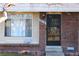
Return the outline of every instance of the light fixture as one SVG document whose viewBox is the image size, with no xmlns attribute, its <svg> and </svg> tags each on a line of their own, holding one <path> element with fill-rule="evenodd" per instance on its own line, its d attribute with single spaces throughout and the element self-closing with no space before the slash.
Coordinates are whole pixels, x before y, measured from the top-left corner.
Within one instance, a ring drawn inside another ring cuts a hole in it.
<svg viewBox="0 0 79 59">
<path fill-rule="evenodd" d="M 43 20 L 46 18 L 46 12 L 40 12 L 40 19 Z"/>
<path fill-rule="evenodd" d="M 5 10 L 3 13 L 4 16 L 0 18 L 0 23 L 4 21 L 8 18 L 7 16 L 7 12 Z"/>
<path fill-rule="evenodd" d="M 3 7 L 3 17 L 0 18 L 0 23 L 8 19 L 6 8 L 8 8 L 15 5 L 11 4 L 5 4 Z"/>
</svg>

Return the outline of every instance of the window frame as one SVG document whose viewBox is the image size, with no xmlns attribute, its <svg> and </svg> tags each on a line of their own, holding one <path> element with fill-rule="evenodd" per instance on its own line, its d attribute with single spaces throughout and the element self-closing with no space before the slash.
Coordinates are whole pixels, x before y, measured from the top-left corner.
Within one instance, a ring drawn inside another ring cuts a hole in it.
<svg viewBox="0 0 79 59">
<path fill-rule="evenodd" d="M 32 25 L 32 34 L 31 34 L 31 38 L 33 36 L 33 14 L 32 13 L 18 13 L 14 15 L 17 15 L 17 14 L 25 14 L 26 15 L 26 14 L 30 14 L 32 16 L 31 18 L 31 22 L 32 24 L 31 25 Z M 5 31 L 4 31 L 4 35 L 5 37 L 27 37 L 28 39 L 29 37 L 26 36 L 11 36 L 11 33 L 10 36 L 7 36 L 5 35 L 6 34 L 6 22 L 7 20 L 5 21 Z M 11 24 L 10 25 L 11 26 Z M 12 30 L 10 29 L 10 30 Z M 11 19 L 12 20 L 12 19 Z M 25 19 L 26 20 L 26 19 Z M 11 27 L 10 27 L 11 28 Z M 26 31 L 25 32 L 26 32 Z"/>
<path fill-rule="evenodd" d="M 38 13 L 28 12 L 17 12 L 14 14 L 31 14 L 32 16 L 32 37 L 27 38 L 29 37 L 9 37 L 5 36 L 5 22 L 2 22 L 0 25 L 2 26 L 0 27 L 1 29 L 0 33 L 1 31 L 1 38 L 0 36 L 1 40 L 0 38 L 0 44 L 3 45 L 15 45 L 13 46 L 18 45 L 26 45 L 24 46 L 29 45 L 38 45 L 39 43 L 40 37 L 39 39 L 40 35 L 39 29 L 40 31 L 39 26 L 40 22 L 38 21 L 40 20 L 39 15 L 40 15 L 38 11 Z M 14 15 L 13 13 L 12 15 Z M 9 14 L 10 16 L 10 13 Z M 37 24 L 37 25 L 36 26 L 36 24 Z"/>
</svg>

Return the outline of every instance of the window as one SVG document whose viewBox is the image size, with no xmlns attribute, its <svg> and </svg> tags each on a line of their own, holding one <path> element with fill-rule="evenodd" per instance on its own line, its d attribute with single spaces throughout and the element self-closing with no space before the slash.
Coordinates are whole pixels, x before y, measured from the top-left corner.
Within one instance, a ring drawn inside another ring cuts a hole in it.
<svg viewBox="0 0 79 59">
<path fill-rule="evenodd" d="M 15 15 L 11 15 L 7 18 L 10 18 L 6 20 L 5 23 L 5 36 L 10 36 L 8 37 L 12 36 L 16 36 L 27 37 L 32 37 L 32 15 L 30 14 L 17 14 Z"/>
<path fill-rule="evenodd" d="M 13 15 L 9 14 L 8 17 L 8 19 L 4 22 L 0 23 L 1 27 L 0 28 L 3 30 L 0 30 L 0 32 L 1 36 L 2 36 L 0 40 L 0 44 L 7 44 L 5 45 L 10 44 L 8 45 L 12 44 L 11 45 L 15 44 L 13 45 L 19 44 L 23 44 L 21 45 L 25 44 L 26 45 L 39 44 L 39 13 L 32 13 L 34 12 L 30 13 L 27 13 L 27 12 L 23 14 L 23 12 L 18 12 L 18 14 Z"/>
</svg>

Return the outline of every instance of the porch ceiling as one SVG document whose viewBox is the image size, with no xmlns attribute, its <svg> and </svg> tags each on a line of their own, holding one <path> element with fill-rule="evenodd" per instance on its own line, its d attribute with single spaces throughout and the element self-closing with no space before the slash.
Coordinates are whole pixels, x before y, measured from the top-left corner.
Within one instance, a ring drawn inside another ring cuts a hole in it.
<svg viewBox="0 0 79 59">
<path fill-rule="evenodd" d="M 13 4 L 16 5 L 8 9 L 6 8 L 7 11 L 11 11 L 22 12 L 79 12 L 79 4 L 77 3 L 53 3 L 47 4 L 49 3 L 42 3 L 44 4 L 40 3 L 34 3 L 36 4 L 32 3 L 17 3 Z M 4 4 L 2 3 L 0 3 L 0 11 L 2 11 L 2 8 Z"/>
</svg>

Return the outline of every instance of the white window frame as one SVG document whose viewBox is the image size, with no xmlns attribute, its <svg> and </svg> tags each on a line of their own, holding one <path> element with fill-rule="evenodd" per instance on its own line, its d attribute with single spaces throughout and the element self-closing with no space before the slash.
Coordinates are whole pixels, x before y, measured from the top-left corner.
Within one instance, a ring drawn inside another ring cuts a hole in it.
<svg viewBox="0 0 79 59">
<path fill-rule="evenodd" d="M 36 18 L 36 17 L 34 18 L 35 14 L 34 13 L 24 13 L 24 14 L 31 14 L 32 15 L 32 37 L 6 37 L 6 36 L 4 36 L 5 33 L 5 27 L 2 27 L 3 30 L 1 31 L 0 32 L 4 33 L 1 37 L 2 39 L 0 39 L 0 44 L 39 44 L 39 14 L 37 15 L 36 16 L 38 16 L 38 18 Z M 5 24 L 5 22 L 2 23 L 1 22 L 2 26 Z M 4 30 L 4 31 L 3 31 Z"/>
</svg>

